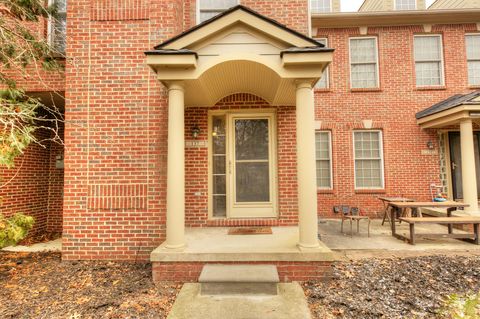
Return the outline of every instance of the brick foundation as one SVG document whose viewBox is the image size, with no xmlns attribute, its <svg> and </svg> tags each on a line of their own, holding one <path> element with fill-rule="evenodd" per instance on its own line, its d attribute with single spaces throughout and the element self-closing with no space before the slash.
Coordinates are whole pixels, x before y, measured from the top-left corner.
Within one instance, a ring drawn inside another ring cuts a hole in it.
<svg viewBox="0 0 480 319">
<path fill-rule="evenodd" d="M 333 262 L 328 261 L 295 262 L 285 261 L 277 262 L 221 262 L 221 264 L 265 264 L 276 265 L 281 282 L 302 281 L 323 281 L 331 279 Z M 157 283 L 166 281 L 185 282 L 197 282 L 203 267 L 206 264 L 219 264 L 219 262 L 173 262 L 169 263 L 157 262 L 152 262 L 152 269 L 153 281 Z"/>
</svg>

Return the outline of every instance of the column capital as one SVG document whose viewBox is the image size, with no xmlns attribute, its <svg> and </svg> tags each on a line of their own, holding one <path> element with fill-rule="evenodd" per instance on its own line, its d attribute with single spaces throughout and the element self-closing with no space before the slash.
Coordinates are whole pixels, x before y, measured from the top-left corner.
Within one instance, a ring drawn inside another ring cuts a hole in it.
<svg viewBox="0 0 480 319">
<path fill-rule="evenodd" d="M 185 85 L 184 81 L 174 81 L 167 83 L 167 85 L 168 91 L 175 90 L 179 90 L 183 92 L 185 89 Z"/>
<path fill-rule="evenodd" d="M 296 87 L 297 90 L 305 88 L 310 89 L 314 88 L 313 87 L 312 80 L 310 79 L 299 79 L 295 81 Z"/>
<path fill-rule="evenodd" d="M 460 119 L 460 124 L 465 123 L 473 123 L 473 122 L 472 118 L 468 117 Z"/>
</svg>

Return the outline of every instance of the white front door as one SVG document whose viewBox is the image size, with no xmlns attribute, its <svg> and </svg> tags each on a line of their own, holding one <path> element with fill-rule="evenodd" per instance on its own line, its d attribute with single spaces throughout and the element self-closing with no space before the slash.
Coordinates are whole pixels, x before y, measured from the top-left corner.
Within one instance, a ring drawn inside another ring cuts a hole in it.
<svg viewBox="0 0 480 319">
<path fill-rule="evenodd" d="M 276 160 L 275 151 L 275 118 L 274 113 L 259 113 L 255 114 L 245 113 L 227 113 L 225 117 L 225 159 L 226 163 L 225 178 L 225 215 L 229 218 L 261 218 L 276 217 L 276 175 L 275 164 Z M 214 186 L 213 201 L 218 201 L 220 195 L 214 191 L 219 188 Z M 214 160 L 221 160 L 220 155 L 213 152 Z M 214 172 L 213 178 L 217 180 L 224 180 Z"/>
</svg>

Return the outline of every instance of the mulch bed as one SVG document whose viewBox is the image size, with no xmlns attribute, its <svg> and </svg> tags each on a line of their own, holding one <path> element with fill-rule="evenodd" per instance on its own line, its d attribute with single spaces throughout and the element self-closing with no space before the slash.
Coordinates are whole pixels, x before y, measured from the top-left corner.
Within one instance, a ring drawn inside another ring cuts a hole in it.
<svg viewBox="0 0 480 319">
<path fill-rule="evenodd" d="M 37 253 L 33 254 L 0 252 L 0 318 L 4 319 L 11 318 L 126 318 L 165 318 L 169 311 L 181 286 L 180 284 L 164 284 L 155 286 L 151 279 L 151 266 L 147 264 L 113 262 L 103 261 L 85 261 L 79 262 L 61 261 L 60 253 Z"/>
<path fill-rule="evenodd" d="M 455 293 L 460 294 L 480 291 L 480 257 L 476 256 L 469 257 L 457 256 L 427 256 L 425 257 L 381 259 L 365 259 L 356 261 L 337 263 L 334 269 L 334 279 L 328 283 L 309 282 L 304 284 L 304 288 L 315 318 L 436 318 L 446 296 Z"/>
</svg>

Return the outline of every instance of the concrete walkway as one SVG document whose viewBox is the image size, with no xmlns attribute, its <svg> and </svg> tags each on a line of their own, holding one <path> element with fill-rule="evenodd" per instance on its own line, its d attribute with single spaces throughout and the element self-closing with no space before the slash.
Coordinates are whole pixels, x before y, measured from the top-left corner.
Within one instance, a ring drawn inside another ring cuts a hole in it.
<svg viewBox="0 0 480 319">
<path fill-rule="evenodd" d="M 17 252 L 34 252 L 55 251 L 61 251 L 62 245 L 62 239 L 60 238 L 55 240 L 47 242 L 34 244 L 30 246 L 11 246 L 1 249 L 2 251 Z"/>
<path fill-rule="evenodd" d="M 184 284 L 167 319 L 214 319 L 218 318 L 233 319 L 310 319 L 311 316 L 303 289 L 298 283 L 290 283 L 288 284 L 279 284 L 279 294 L 275 296 L 207 296 L 199 294 L 200 284 Z"/>
</svg>

